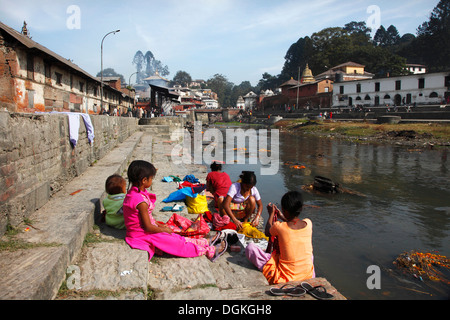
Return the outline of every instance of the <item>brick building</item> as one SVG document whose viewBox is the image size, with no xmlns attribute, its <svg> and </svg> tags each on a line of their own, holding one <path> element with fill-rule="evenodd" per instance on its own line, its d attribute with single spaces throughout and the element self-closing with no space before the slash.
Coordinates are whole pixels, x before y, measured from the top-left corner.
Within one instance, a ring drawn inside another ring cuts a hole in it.
<svg viewBox="0 0 450 320">
<path fill-rule="evenodd" d="M 0 22 L 0 107 L 11 112 L 34 112 L 67 111 L 97 114 L 101 112 L 101 81 L 91 75 L 69 60 L 62 57 L 29 38 L 24 27 L 21 33 Z M 123 92 L 120 87 L 111 87 L 104 82 L 104 107 L 106 111 L 116 109 L 120 112 L 134 106 L 134 92 Z"/>
</svg>

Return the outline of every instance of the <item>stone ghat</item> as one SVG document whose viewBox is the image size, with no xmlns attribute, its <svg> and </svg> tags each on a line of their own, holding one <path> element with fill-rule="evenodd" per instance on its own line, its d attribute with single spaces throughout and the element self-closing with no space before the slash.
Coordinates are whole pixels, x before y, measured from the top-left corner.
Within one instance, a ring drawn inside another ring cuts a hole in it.
<svg viewBox="0 0 450 320">
<path fill-rule="evenodd" d="M 159 169 L 151 191 L 158 196 L 154 216 L 156 220 L 167 221 L 173 213 L 160 211 L 166 205 L 161 201 L 177 188 L 174 184 L 162 182 L 162 177 L 170 175 L 183 176 L 191 173 L 203 181 L 206 177 L 207 171 L 203 165 L 176 165 L 168 158 L 174 142 L 166 141 L 167 137 L 156 137 L 144 130 L 133 135 L 71 182 L 51 198 L 49 202 L 29 217 L 33 226 L 13 237 L 15 241 L 29 245 L 14 251 L 0 250 L 0 299 L 7 300 L 106 300 L 110 299 L 125 300 L 174 300 L 183 301 L 202 300 L 215 300 L 224 304 L 228 301 L 263 300 L 317 300 L 308 294 L 301 297 L 273 296 L 269 291 L 271 287 L 261 273 L 246 259 L 243 248 L 240 252 L 227 252 L 213 263 L 204 256 L 196 258 L 155 257 L 149 262 L 147 252 L 132 249 L 124 242 L 125 232 L 113 229 L 100 222 L 101 202 L 104 197 L 104 182 L 109 175 L 116 173 L 126 176 L 126 168 L 131 161 L 137 159 L 150 161 Z M 346 300 L 325 278 L 319 277 L 308 281 L 312 286 L 321 285 L 338 300 Z M 178 214 L 194 219 L 185 209 Z M 83 244 L 85 238 L 91 239 Z"/>
</svg>

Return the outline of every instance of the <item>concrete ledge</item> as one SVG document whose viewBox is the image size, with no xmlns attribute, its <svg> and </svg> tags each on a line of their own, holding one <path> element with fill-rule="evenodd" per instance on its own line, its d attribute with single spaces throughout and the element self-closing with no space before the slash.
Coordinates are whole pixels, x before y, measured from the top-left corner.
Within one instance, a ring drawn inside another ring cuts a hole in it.
<svg viewBox="0 0 450 320">
<path fill-rule="evenodd" d="M 0 278 L 2 279 L 0 283 L 0 299 L 5 300 L 45 300 L 52 299 L 57 293 L 69 262 L 69 255 L 67 247 L 62 246 L 58 247 L 43 247 L 31 249 L 27 249 L 10 252 L 4 251 L 0 253 Z"/>
<path fill-rule="evenodd" d="M 84 173 L 70 182 L 60 191 L 53 196 L 45 205 L 30 216 L 33 226 L 28 232 L 23 232 L 16 236 L 17 240 L 31 244 L 36 248 L 31 251 L 25 250 L 19 254 L 12 252 L 0 252 L 1 261 L 0 268 L 2 283 L 0 298 L 11 299 L 53 299 L 65 277 L 66 268 L 82 247 L 85 236 L 91 229 L 94 223 L 94 212 L 100 208 L 100 201 L 104 196 L 104 184 L 108 176 L 117 173 L 121 173 L 128 165 L 134 150 L 142 138 L 143 132 L 137 132 L 130 137 Z M 48 243 L 57 248 L 49 251 Z M 9 286 L 3 287 L 4 283 Z"/>
</svg>

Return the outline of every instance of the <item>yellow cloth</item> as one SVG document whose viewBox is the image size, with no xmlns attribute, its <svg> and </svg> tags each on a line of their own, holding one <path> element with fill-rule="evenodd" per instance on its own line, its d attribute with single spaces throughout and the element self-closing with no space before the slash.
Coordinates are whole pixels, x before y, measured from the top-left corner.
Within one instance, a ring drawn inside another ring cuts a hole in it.
<svg viewBox="0 0 450 320">
<path fill-rule="evenodd" d="M 200 195 L 200 194 L 196 196 L 198 197 L 193 198 L 188 196 L 186 196 L 186 202 L 189 215 L 190 214 L 202 214 L 209 210 L 208 207 L 207 200 L 205 195 Z"/>
<path fill-rule="evenodd" d="M 264 239 L 268 240 L 268 237 L 262 232 L 256 228 L 251 225 L 250 223 L 246 222 L 247 223 L 243 223 L 243 228 L 240 230 L 238 232 L 250 238 Z"/>
<path fill-rule="evenodd" d="M 273 253 L 271 259 L 267 262 L 263 268 L 263 273 L 270 284 L 283 283 L 293 281 L 301 281 L 312 278 L 314 274 L 312 239 L 312 222 L 308 219 L 302 220 L 308 224 L 305 228 L 297 230 L 291 229 L 286 222 L 276 222 L 270 230 L 271 235 L 278 237 L 280 252 Z"/>
</svg>

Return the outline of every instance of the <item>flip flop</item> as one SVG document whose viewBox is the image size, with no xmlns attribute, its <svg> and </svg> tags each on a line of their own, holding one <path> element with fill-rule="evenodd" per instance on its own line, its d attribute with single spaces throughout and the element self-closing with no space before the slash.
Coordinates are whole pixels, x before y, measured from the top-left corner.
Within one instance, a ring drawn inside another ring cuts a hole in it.
<svg viewBox="0 0 450 320">
<path fill-rule="evenodd" d="M 225 251 L 226 253 L 227 247 L 228 245 L 226 240 L 224 238 L 220 243 L 220 244 L 215 245 L 216 249 L 214 256 L 211 260 L 211 262 L 215 262 Z"/>
<path fill-rule="evenodd" d="M 310 284 L 306 282 L 302 282 L 301 285 L 301 286 L 307 293 L 311 295 L 317 299 L 322 300 L 329 300 L 333 298 L 334 296 L 328 293 L 327 293 L 326 289 L 322 286 L 318 286 L 314 287 L 310 285 Z"/>
<path fill-rule="evenodd" d="M 222 233 L 223 232 L 220 231 L 216 232 L 215 236 L 211 238 L 210 242 L 210 246 L 214 246 L 219 239 L 221 238 L 222 234 Z"/>
<path fill-rule="evenodd" d="M 275 287 L 270 288 L 270 292 L 275 296 L 282 296 L 287 295 L 295 297 L 299 297 L 305 295 L 307 291 L 299 286 L 295 286 L 288 284 L 286 284 L 279 288 Z"/>
</svg>

